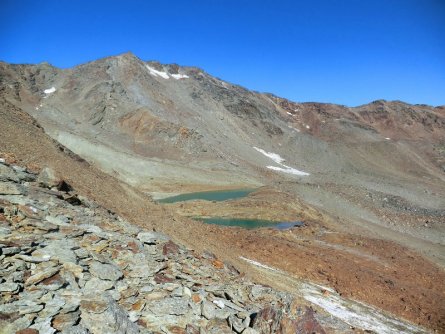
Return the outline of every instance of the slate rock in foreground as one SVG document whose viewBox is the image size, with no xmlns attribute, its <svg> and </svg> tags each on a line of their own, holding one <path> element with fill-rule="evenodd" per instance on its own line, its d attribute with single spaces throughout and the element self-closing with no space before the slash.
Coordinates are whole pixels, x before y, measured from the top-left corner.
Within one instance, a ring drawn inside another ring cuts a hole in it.
<svg viewBox="0 0 445 334">
<path fill-rule="evenodd" d="M 3 162 L 0 166 L 0 293 L 0 327 L 4 333 L 53 333 L 76 334 L 99 333 L 277 333 L 325 333 L 310 310 L 301 316 L 292 302 L 292 296 L 250 282 L 235 270 L 223 264 L 215 266 L 216 259 L 200 255 L 177 244 L 168 237 L 158 232 L 142 230 L 86 199 L 75 205 L 64 199 L 78 196 L 70 188 L 58 189 L 60 181 L 46 169 L 39 177 L 22 169 L 15 169 Z"/>
</svg>

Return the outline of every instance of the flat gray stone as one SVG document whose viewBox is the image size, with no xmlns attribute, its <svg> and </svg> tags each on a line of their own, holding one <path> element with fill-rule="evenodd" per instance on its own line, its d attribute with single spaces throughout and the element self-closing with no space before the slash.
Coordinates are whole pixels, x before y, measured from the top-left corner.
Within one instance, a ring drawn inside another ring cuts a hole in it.
<svg viewBox="0 0 445 334">
<path fill-rule="evenodd" d="M 13 293 L 18 291 L 20 287 L 21 286 L 17 283 L 2 283 L 4 284 L 0 284 L 0 292 L 9 292 Z"/>
<path fill-rule="evenodd" d="M 107 290 L 113 289 L 114 285 L 115 285 L 113 281 L 107 280 L 102 280 L 97 277 L 92 277 L 91 279 L 86 282 L 84 288 L 83 286 L 83 290 L 86 292 L 84 293 L 90 293 L 99 292 L 101 293 Z"/>
<path fill-rule="evenodd" d="M 78 325 L 76 326 L 70 327 L 65 329 L 61 331 L 61 334 L 89 334 L 88 330 L 83 326 L 82 325 Z"/>
<path fill-rule="evenodd" d="M 216 308 L 214 304 L 206 300 L 201 304 L 201 312 L 202 316 L 209 320 L 216 317 Z"/>
<path fill-rule="evenodd" d="M 32 313 L 36 313 L 42 310 L 44 307 L 43 305 L 32 301 L 27 301 L 27 303 L 22 305 L 19 305 L 18 310 L 21 315 Z"/>
<path fill-rule="evenodd" d="M 47 246 L 43 248 L 39 249 L 32 253 L 33 256 L 43 256 L 48 255 L 52 258 L 57 259 L 62 263 L 67 262 L 77 263 L 77 257 L 73 250 L 77 248 L 76 242 L 70 239 L 64 239 L 58 240 L 51 240 Z"/>
<path fill-rule="evenodd" d="M 67 217 L 60 215 L 55 217 L 53 216 L 46 216 L 45 219 L 49 222 L 56 225 L 61 226 L 70 226 L 69 221 L 69 220 Z"/>
<path fill-rule="evenodd" d="M 177 316 L 186 314 L 189 309 L 190 309 L 188 305 L 188 300 L 184 298 L 167 298 L 155 301 L 146 304 L 146 309 L 149 309 L 153 314 L 161 316 L 166 315 L 175 315 Z"/>
<path fill-rule="evenodd" d="M 117 266 L 109 264 L 104 264 L 97 261 L 93 261 L 90 265 L 90 270 L 91 274 L 101 279 L 115 281 L 121 278 L 123 275 L 121 271 Z"/>
<path fill-rule="evenodd" d="M 29 327 L 39 331 L 39 334 L 52 334 L 56 332 L 56 328 L 55 330 L 51 325 L 52 318 L 48 318 L 42 319 L 39 318 L 38 321 L 31 326 Z"/>
<path fill-rule="evenodd" d="M 40 256 L 31 256 L 19 254 L 19 255 L 16 256 L 16 258 L 20 259 L 26 262 L 35 263 L 40 263 L 49 261 L 51 258 L 51 256 L 47 254 L 44 254 Z"/>
<path fill-rule="evenodd" d="M 18 247 L 4 247 L 6 248 L 2 248 L 2 254 L 5 255 L 12 255 L 17 254 L 22 250 Z"/>
<path fill-rule="evenodd" d="M 138 239 L 142 242 L 148 244 L 156 244 L 161 242 L 165 242 L 171 239 L 165 235 L 161 233 L 155 232 L 141 232 L 137 235 L 137 239 Z"/>
</svg>

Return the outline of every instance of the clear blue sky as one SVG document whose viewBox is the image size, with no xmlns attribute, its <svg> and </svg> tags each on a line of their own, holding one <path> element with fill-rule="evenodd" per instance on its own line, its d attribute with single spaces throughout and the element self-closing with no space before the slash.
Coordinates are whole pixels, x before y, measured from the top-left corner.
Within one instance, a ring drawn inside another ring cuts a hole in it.
<svg viewBox="0 0 445 334">
<path fill-rule="evenodd" d="M 220 78 L 255 90 L 269 92 L 297 101 L 331 102 L 354 106 L 380 98 L 435 105 L 445 105 L 445 0 L 317 0 L 291 1 L 242 0 L 112 1 L 0 0 L 0 59 L 11 63 L 35 63 L 47 61 L 56 66 L 65 68 L 102 57 L 131 51 L 141 59 L 197 66 Z"/>
</svg>

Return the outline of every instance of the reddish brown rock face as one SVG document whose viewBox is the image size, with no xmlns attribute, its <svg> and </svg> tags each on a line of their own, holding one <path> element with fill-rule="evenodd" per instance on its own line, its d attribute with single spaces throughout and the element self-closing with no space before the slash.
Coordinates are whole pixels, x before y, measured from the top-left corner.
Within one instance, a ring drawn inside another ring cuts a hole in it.
<svg viewBox="0 0 445 334">
<path fill-rule="evenodd" d="M 317 321 L 314 316 L 314 311 L 310 308 L 306 308 L 306 311 L 302 317 L 298 319 L 295 328 L 296 331 L 292 332 L 294 333 L 311 334 L 323 334 L 327 333 L 325 331 Z"/>
<path fill-rule="evenodd" d="M 163 249 L 163 255 L 169 256 L 174 255 L 176 255 L 179 251 L 179 246 L 172 241 L 170 239 L 168 242 L 164 244 Z"/>
<path fill-rule="evenodd" d="M 324 330 L 314 317 L 314 311 L 308 307 L 303 315 L 294 317 L 285 312 L 285 306 L 282 307 L 268 307 L 258 312 L 253 321 L 253 328 L 262 333 L 269 333 L 292 334 L 296 333 L 307 334 L 326 334 L 325 330 Z"/>
</svg>

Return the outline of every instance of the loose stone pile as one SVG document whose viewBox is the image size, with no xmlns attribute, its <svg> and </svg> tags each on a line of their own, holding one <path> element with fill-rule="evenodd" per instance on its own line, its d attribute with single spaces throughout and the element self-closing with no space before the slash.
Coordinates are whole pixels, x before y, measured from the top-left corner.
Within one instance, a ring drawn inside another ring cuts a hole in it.
<svg viewBox="0 0 445 334">
<path fill-rule="evenodd" d="M 310 308 L 298 306 L 290 295 L 250 282 L 231 265 L 222 262 L 209 253 L 199 254 L 175 243 L 163 234 L 138 228 L 91 201 L 75 194 L 69 185 L 58 179 L 50 169 L 45 169 L 36 175 L 23 168 L 9 165 L 0 158 L 0 333 L 52 333 L 59 332 L 67 334 L 96 333 L 272 333 L 324 333 Z"/>
</svg>

